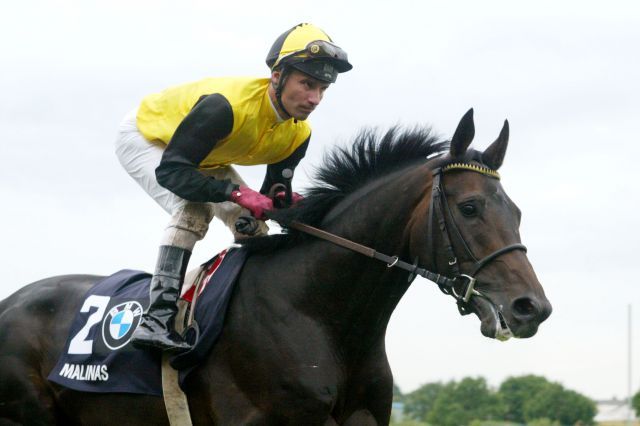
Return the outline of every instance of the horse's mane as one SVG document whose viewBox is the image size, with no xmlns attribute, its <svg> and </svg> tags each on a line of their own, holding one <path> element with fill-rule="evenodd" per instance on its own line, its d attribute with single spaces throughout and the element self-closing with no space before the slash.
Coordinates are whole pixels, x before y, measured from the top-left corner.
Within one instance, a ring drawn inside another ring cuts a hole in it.
<svg viewBox="0 0 640 426">
<path fill-rule="evenodd" d="M 372 181 L 378 178 L 420 162 L 424 162 L 426 158 L 448 150 L 449 141 L 440 139 L 429 127 L 419 127 L 404 129 L 396 126 L 382 134 L 375 129 L 367 128 L 360 131 L 350 145 L 336 148 L 326 155 L 322 165 L 315 170 L 314 185 L 304 192 L 305 199 L 292 208 L 279 210 L 272 213 L 271 218 L 281 223 L 287 223 L 293 219 L 316 227 L 328 212 L 347 196 Z M 261 238 L 251 239 L 249 245 L 263 246 L 266 242 L 271 249 L 276 241 L 284 238 L 266 237 L 272 242 L 268 243 Z"/>
</svg>

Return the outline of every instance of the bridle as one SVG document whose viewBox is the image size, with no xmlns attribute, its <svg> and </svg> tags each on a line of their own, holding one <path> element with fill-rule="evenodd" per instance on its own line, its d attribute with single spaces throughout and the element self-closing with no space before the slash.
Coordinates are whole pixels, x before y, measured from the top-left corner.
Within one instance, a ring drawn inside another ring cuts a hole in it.
<svg viewBox="0 0 640 426">
<path fill-rule="evenodd" d="M 437 284 L 442 292 L 455 298 L 460 314 L 465 315 L 471 313 L 470 302 L 473 296 L 483 298 L 491 304 L 495 312 L 500 312 L 501 308 L 485 294 L 475 288 L 477 275 L 479 271 L 500 256 L 515 250 L 528 251 L 525 245 L 519 243 L 508 245 L 495 251 L 479 260 L 473 253 L 462 235 L 455 221 L 446 199 L 442 181 L 444 173 L 451 170 L 470 170 L 498 180 L 500 175 L 495 171 L 485 167 L 469 163 L 455 163 L 433 169 L 433 180 L 428 227 L 429 243 L 428 251 L 434 258 L 434 264 L 437 254 L 433 242 L 438 231 L 442 244 L 442 251 L 447 259 L 453 278 L 432 272 L 419 266 L 417 256 L 413 264 L 400 260 L 398 256 L 391 256 L 378 252 L 374 249 L 362 245 L 306 224 L 294 221 L 282 225 L 330 242 L 337 245 L 386 263 L 388 268 L 395 267 L 410 272 L 408 281 L 412 282 L 417 276 L 421 276 Z M 475 263 L 470 274 L 460 273 L 458 258 L 452 242 L 452 236 L 461 247 L 465 257 Z"/>
<path fill-rule="evenodd" d="M 465 315 L 471 313 L 470 302 L 472 295 L 483 298 L 493 305 L 498 313 L 501 309 L 487 295 L 475 289 L 476 277 L 481 269 L 500 256 L 515 250 L 528 251 L 525 245 L 518 243 L 512 244 L 501 248 L 478 260 L 469 247 L 457 225 L 447 201 L 442 181 L 444 173 L 451 170 L 468 170 L 479 173 L 494 179 L 500 179 L 499 173 L 483 166 L 467 163 L 454 163 L 433 170 L 432 194 L 429 213 L 428 236 L 429 248 L 428 252 L 437 257 L 436 250 L 433 245 L 435 234 L 439 232 L 442 245 L 442 251 L 454 277 L 445 284 L 435 281 L 444 293 L 453 296 L 456 300 L 460 314 Z M 459 243 L 466 258 L 470 259 L 474 264 L 472 271 L 468 274 L 461 273 L 458 260 L 452 242 L 452 237 Z"/>
</svg>

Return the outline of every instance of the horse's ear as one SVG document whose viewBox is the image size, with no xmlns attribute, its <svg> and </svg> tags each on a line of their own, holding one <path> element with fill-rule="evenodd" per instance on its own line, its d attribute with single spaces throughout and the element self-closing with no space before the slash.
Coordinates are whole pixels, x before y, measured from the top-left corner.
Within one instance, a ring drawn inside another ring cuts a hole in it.
<svg viewBox="0 0 640 426">
<path fill-rule="evenodd" d="M 504 159 L 508 143 L 509 135 L 509 125 L 507 120 L 505 120 L 503 127 L 498 137 L 482 154 L 482 161 L 485 165 L 494 170 L 498 170 L 502 164 Z"/>
<path fill-rule="evenodd" d="M 450 155 L 454 158 L 463 156 L 474 138 L 475 130 L 473 119 L 473 108 L 471 108 L 461 119 L 455 131 L 451 141 L 450 150 Z"/>
</svg>

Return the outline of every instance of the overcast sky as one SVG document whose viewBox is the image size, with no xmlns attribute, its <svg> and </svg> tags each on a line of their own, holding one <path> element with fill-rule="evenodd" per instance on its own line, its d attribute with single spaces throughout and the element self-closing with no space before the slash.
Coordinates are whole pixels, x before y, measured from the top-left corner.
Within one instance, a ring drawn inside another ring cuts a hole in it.
<svg viewBox="0 0 640 426">
<path fill-rule="evenodd" d="M 396 381 L 404 392 L 429 382 L 484 375 L 494 387 L 509 375 L 539 374 L 596 399 L 626 395 L 627 304 L 634 305 L 633 337 L 640 342 L 640 284 L 637 279 L 639 190 L 640 62 L 640 8 L 635 1 L 347 1 L 208 2 L 202 1 L 25 1 L 0 5 L 0 181 L 2 237 L 0 249 L 1 299 L 31 281 L 58 274 L 77 273 L 109 274 L 123 268 L 153 269 L 159 238 L 169 217 L 123 172 L 112 149 L 118 123 L 147 93 L 207 76 L 243 75 L 268 76 L 264 58 L 276 36 L 299 22 L 312 22 L 326 30 L 349 54 L 354 70 L 340 76 L 310 120 L 314 130 L 312 144 L 296 175 L 294 186 L 302 189 L 327 148 L 348 142 L 362 126 L 431 124 L 442 136 L 450 137 L 460 117 L 471 107 L 475 107 L 476 148 L 483 149 L 496 138 L 505 117 L 511 122 L 511 139 L 502 173 L 505 190 L 523 211 L 522 238 L 555 312 L 533 338 L 502 343 L 482 337 L 476 316 L 459 317 L 453 300 L 442 295 L 433 284 L 418 279 L 396 309 L 387 334 L 387 350 Z M 208 258 L 231 242 L 230 233 L 217 224 L 195 250 L 192 266 Z M 254 188 L 261 185 L 264 167 L 241 168 L 242 175 Z M 640 343 L 634 348 L 634 391 L 640 386 Z"/>
</svg>

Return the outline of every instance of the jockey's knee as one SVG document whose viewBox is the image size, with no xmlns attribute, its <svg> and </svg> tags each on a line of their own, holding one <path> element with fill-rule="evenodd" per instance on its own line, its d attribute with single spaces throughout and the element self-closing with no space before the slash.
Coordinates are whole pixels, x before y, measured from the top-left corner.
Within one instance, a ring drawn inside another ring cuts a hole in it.
<svg viewBox="0 0 640 426">
<path fill-rule="evenodd" d="M 200 203 L 188 202 L 175 211 L 165 231 L 161 245 L 169 245 L 182 248 L 191 252 L 196 242 L 204 238 L 208 230 L 209 224 L 213 217 L 213 205 L 210 203 Z"/>
</svg>

